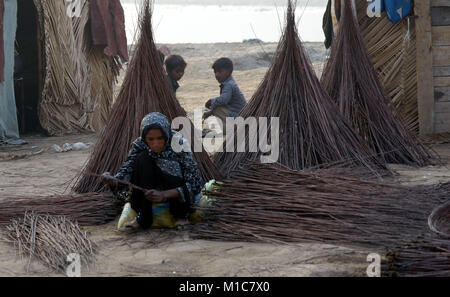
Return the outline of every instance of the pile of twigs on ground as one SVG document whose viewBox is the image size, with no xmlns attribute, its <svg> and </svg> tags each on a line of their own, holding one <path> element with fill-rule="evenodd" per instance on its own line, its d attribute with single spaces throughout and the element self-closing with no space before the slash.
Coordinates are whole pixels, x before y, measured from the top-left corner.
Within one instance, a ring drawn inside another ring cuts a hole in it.
<svg viewBox="0 0 450 297">
<path fill-rule="evenodd" d="M 207 213 L 206 220 L 192 231 L 195 236 L 206 239 L 241 241 L 293 242 L 318 242 L 348 245 L 361 245 L 373 247 L 393 247 L 403 242 L 408 242 L 412 236 L 416 236 L 428 230 L 427 217 L 434 208 L 446 201 L 450 184 L 410 188 L 402 186 L 358 179 L 341 174 L 337 176 L 327 173 L 327 169 L 307 172 L 295 171 L 274 165 L 252 163 L 232 173 L 229 179 L 223 182 L 218 190 L 207 194 L 216 202 L 209 208 L 204 208 Z"/>
<path fill-rule="evenodd" d="M 87 233 L 80 228 L 76 223 L 62 216 L 43 216 L 32 213 L 26 213 L 22 219 L 14 220 L 7 226 L 6 231 L 7 240 L 18 248 L 20 255 L 28 257 L 28 270 L 32 260 L 37 259 L 56 271 L 65 272 L 69 264 L 67 257 L 74 252 L 80 256 L 80 264 L 84 266 L 92 264 L 95 258 L 95 246 L 89 239 Z"/>
<path fill-rule="evenodd" d="M 385 276 L 433 277 L 437 276 L 442 277 L 450 277 L 450 202 L 436 208 L 429 217 L 428 222 L 430 229 L 435 234 L 426 234 L 412 240 L 407 244 L 390 250 L 387 256 L 387 262 L 383 270 Z"/>
<path fill-rule="evenodd" d="M 46 214 L 60 216 L 65 216 L 78 222 L 79 224 L 87 226 L 92 225 L 99 225 L 107 223 L 115 219 L 120 213 L 120 205 L 113 198 L 112 194 L 104 193 L 87 193 L 85 194 L 80 194 L 42 197 L 3 197 L 0 201 L 0 227 L 9 224 L 11 220 L 21 218 L 25 212 L 31 211 L 37 214 Z"/>
<path fill-rule="evenodd" d="M 335 105 L 322 88 L 308 59 L 297 32 L 295 17 L 295 8 L 289 0 L 286 19 L 286 27 L 277 49 L 271 65 L 264 79 L 251 99 L 240 115 L 246 119 L 250 117 L 258 118 L 263 117 L 279 117 L 280 122 L 279 139 L 279 155 L 278 162 L 292 169 L 299 170 L 322 164 L 340 161 L 346 161 L 352 165 L 359 165 L 376 170 L 383 167 L 368 147 L 364 145 L 362 140 L 340 113 Z M 252 144 L 258 143 L 258 132 L 247 135 L 245 140 L 247 148 L 245 152 L 231 153 L 225 152 L 216 154 L 214 161 L 224 174 L 228 174 L 242 163 L 248 160 L 253 161 L 258 160 L 262 154 L 261 150 L 252 153 L 248 148 Z M 237 137 L 228 136 L 225 143 L 236 142 Z M 259 136 L 268 139 L 270 144 L 270 132 Z"/>
<path fill-rule="evenodd" d="M 387 255 L 387 264 L 382 271 L 382 275 L 387 276 L 416 277 L 450 277 L 450 237 L 444 238 L 440 238 L 433 236 L 426 236 L 421 238 L 417 238 L 406 245 L 397 249 L 390 251 Z"/>
<path fill-rule="evenodd" d="M 153 39 L 151 19 L 152 15 L 151 6 L 149 0 L 144 0 L 139 18 L 140 36 L 136 44 L 135 52 L 130 62 L 119 94 L 113 107 L 106 126 L 101 134 L 92 154 L 73 190 L 78 193 L 95 192 L 101 190 L 101 179 L 84 174 L 88 172 L 99 174 L 106 172 L 116 173 L 126 159 L 132 143 L 140 134 L 140 124 L 145 115 L 152 112 L 159 112 L 167 116 L 170 122 L 177 117 L 186 117 L 186 113 L 172 93 Z M 198 164 L 203 179 L 207 181 L 219 175 L 207 153 L 204 149 L 202 153 L 194 153 L 194 157 Z M 188 139 L 193 146 L 193 141 Z"/>
<path fill-rule="evenodd" d="M 403 124 L 399 114 L 394 109 L 386 96 L 368 55 L 364 41 L 360 33 L 358 24 L 350 2 L 345 1 L 343 14 L 340 20 L 340 28 L 337 36 L 334 40 L 331 51 L 331 56 L 323 72 L 321 82 L 323 86 L 330 96 L 339 106 L 341 112 L 349 121 L 371 149 L 388 163 L 397 163 L 418 166 L 424 166 L 430 164 L 431 152 L 421 144 L 417 142 Z"/>
</svg>

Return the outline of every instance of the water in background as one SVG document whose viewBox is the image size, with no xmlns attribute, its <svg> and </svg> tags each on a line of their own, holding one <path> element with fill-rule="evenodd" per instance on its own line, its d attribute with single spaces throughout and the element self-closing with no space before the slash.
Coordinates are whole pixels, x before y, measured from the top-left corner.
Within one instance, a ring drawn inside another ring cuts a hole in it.
<svg viewBox="0 0 450 297">
<path fill-rule="evenodd" d="M 154 4 L 153 26 L 156 42 L 165 44 L 172 43 L 206 43 L 229 42 L 241 42 L 246 39 L 258 38 L 265 42 L 278 42 L 281 35 L 281 29 L 284 25 L 284 18 L 285 8 L 272 6 L 248 6 L 241 5 L 237 6 L 227 5 L 202 5 Z M 322 29 L 322 19 L 326 7 L 305 7 L 299 5 L 296 12 L 299 23 L 299 32 L 303 41 L 324 41 L 324 35 Z M 137 23 L 138 8 L 134 1 L 122 1 L 125 12 L 128 43 L 133 43 L 135 30 Z"/>
</svg>

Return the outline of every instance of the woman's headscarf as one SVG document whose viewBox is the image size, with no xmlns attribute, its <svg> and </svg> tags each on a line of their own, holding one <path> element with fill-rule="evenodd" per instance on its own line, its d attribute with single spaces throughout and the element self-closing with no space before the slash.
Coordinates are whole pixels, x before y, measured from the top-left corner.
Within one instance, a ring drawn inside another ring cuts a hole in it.
<svg viewBox="0 0 450 297">
<path fill-rule="evenodd" d="M 126 161 L 116 176 L 116 178 L 129 181 L 133 172 L 134 165 L 138 155 L 145 151 L 155 160 L 158 167 L 165 173 L 176 177 L 183 178 L 186 185 L 179 189 L 180 194 L 184 200 L 193 201 L 195 196 L 202 191 L 202 180 L 196 162 L 194 161 L 192 152 L 183 151 L 181 152 L 176 152 L 172 149 L 171 144 L 172 140 L 176 139 L 180 145 L 187 142 L 176 131 L 171 130 L 171 125 L 166 116 L 160 113 L 155 112 L 145 116 L 141 123 L 141 136 L 135 141 Z M 146 133 L 153 129 L 160 129 L 163 133 L 166 139 L 166 145 L 164 150 L 160 153 L 154 153 L 144 141 Z"/>
<path fill-rule="evenodd" d="M 166 116 L 160 113 L 155 112 L 145 116 L 141 123 L 141 138 L 144 139 L 146 135 L 150 130 L 155 129 L 159 129 L 162 131 L 166 141 L 166 145 L 170 143 L 173 133 L 172 129 L 171 131 L 171 126 Z"/>
</svg>

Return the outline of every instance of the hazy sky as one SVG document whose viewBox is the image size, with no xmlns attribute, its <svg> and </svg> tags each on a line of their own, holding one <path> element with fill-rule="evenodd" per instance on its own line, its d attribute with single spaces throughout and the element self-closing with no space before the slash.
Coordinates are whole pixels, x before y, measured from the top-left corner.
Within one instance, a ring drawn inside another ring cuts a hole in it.
<svg viewBox="0 0 450 297">
<path fill-rule="evenodd" d="M 284 6 L 287 4 L 287 0 L 153 0 L 157 4 L 175 4 L 188 5 L 192 4 L 199 5 L 239 5 L 262 6 L 274 6 L 275 4 L 278 6 Z M 302 7 L 308 3 L 308 6 L 326 6 L 328 0 L 297 0 L 297 6 Z M 128 3 L 134 3 L 140 0 L 121 0 L 121 2 Z"/>
<path fill-rule="evenodd" d="M 203 43 L 226 42 L 241 42 L 246 39 L 258 38 L 266 42 L 276 42 L 280 39 L 283 22 L 284 10 L 287 0 L 154 0 L 155 6 L 153 17 L 153 27 L 157 43 Z M 298 0 L 296 14 L 299 24 L 299 30 L 301 37 L 304 41 L 314 41 L 321 42 L 325 39 L 321 26 L 327 0 Z M 135 32 L 137 18 L 137 5 L 143 0 L 121 0 L 125 10 L 126 28 L 128 37 L 131 42 Z"/>
</svg>

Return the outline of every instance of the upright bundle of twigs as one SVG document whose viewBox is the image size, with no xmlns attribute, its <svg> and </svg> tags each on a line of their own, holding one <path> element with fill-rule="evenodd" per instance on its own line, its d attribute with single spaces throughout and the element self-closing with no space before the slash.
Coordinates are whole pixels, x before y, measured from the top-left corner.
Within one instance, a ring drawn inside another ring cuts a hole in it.
<svg viewBox="0 0 450 297">
<path fill-rule="evenodd" d="M 44 214 L 67 217 L 76 221 L 82 225 L 99 225 L 107 223 L 115 219 L 120 213 L 120 206 L 113 198 L 111 194 L 103 193 L 88 193 L 84 194 L 79 194 L 58 196 L 36 197 L 21 196 L 11 197 L 4 197 L 0 202 L 0 226 L 4 226 L 10 223 L 14 219 L 22 217 L 24 213 L 32 211 L 37 214 Z"/>
<path fill-rule="evenodd" d="M 206 221 L 193 230 L 196 236 L 206 239 L 281 242 L 318 242 L 348 245 L 361 245 L 373 247 L 393 247 L 403 242 L 408 242 L 411 237 L 428 231 L 427 218 L 432 209 L 448 199 L 449 184 L 412 188 L 391 184 L 381 183 L 349 177 L 342 173 L 338 176 L 328 173 L 326 169 L 315 171 L 295 171 L 278 166 L 253 163 L 233 172 L 228 180 L 224 181 L 220 188 L 207 194 L 215 200 L 213 207 L 207 209 Z"/>
<path fill-rule="evenodd" d="M 343 1 L 343 12 L 337 37 L 334 40 L 331 51 L 331 56 L 322 74 L 321 83 L 332 99 L 339 105 L 340 111 L 366 142 L 370 148 L 388 163 L 396 163 L 419 166 L 424 166 L 430 164 L 431 154 L 424 146 L 416 142 L 411 133 L 405 128 L 400 117 L 386 96 L 368 55 L 364 41 L 360 33 L 358 24 L 353 12 L 350 1 Z"/>
<path fill-rule="evenodd" d="M 258 118 L 263 117 L 271 118 L 278 117 L 280 122 L 279 139 L 280 146 L 278 162 L 292 169 L 299 170 L 322 164 L 345 161 L 352 165 L 360 165 L 375 170 L 383 166 L 374 155 L 366 146 L 348 122 L 344 119 L 321 86 L 306 55 L 297 32 L 295 17 L 295 8 L 289 0 L 287 11 L 286 26 L 271 65 L 263 81 L 248 104 L 240 114 L 245 119 L 252 117 Z M 227 174 L 239 166 L 242 162 L 258 160 L 262 154 L 260 150 L 253 152 L 248 150 L 249 144 L 258 143 L 258 133 L 246 136 L 246 153 L 218 153 L 213 160 L 223 173 Z M 236 142 L 237 137 L 228 136 L 225 143 Z M 270 131 L 267 135 L 261 135 L 270 138 Z"/>
<path fill-rule="evenodd" d="M 20 255 L 29 257 L 27 271 L 34 257 L 41 261 L 50 268 L 60 272 L 65 272 L 69 264 L 67 258 L 70 254 L 77 253 L 80 257 L 80 265 L 91 265 L 95 258 L 95 253 L 96 247 L 89 239 L 87 233 L 80 228 L 78 224 L 62 216 L 43 216 L 32 213 L 26 213 L 22 219 L 14 220 L 11 223 L 6 229 L 7 240 L 18 248 Z"/>
<path fill-rule="evenodd" d="M 101 189 L 101 179 L 85 174 L 90 173 L 101 174 L 106 171 L 114 173 L 118 171 L 126 158 L 132 143 L 140 134 L 140 124 L 145 115 L 152 112 L 159 112 L 167 116 L 170 122 L 177 117 L 186 117 L 186 113 L 172 93 L 163 69 L 153 38 L 151 17 L 152 17 L 151 5 L 149 0 L 144 0 L 139 18 L 140 36 L 136 44 L 135 52 L 131 60 L 119 94 L 113 107 L 106 126 L 100 137 L 90 158 L 74 188 L 76 193 L 96 192 Z M 204 180 L 209 180 L 220 175 L 204 149 L 201 153 L 194 153 L 194 157 L 198 164 L 201 173 Z M 188 139 L 193 147 L 193 141 Z"/>
</svg>

